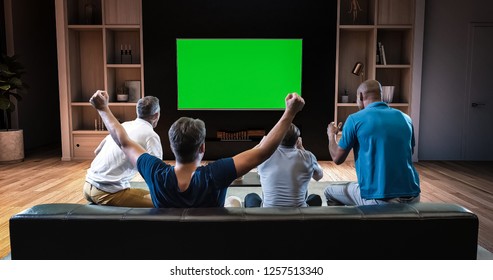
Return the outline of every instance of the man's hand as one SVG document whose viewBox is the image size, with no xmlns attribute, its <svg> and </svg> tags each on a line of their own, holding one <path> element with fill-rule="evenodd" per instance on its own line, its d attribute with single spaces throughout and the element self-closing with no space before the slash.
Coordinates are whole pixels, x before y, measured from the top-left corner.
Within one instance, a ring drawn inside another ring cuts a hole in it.
<svg viewBox="0 0 493 280">
<path fill-rule="evenodd" d="M 341 122 L 336 126 L 335 122 L 330 122 L 327 128 L 327 133 L 329 142 L 328 147 L 330 154 L 334 163 L 338 165 L 344 162 L 346 159 L 349 153 L 350 149 L 346 150 L 342 149 L 338 144 L 337 139 L 337 135 L 339 131 L 342 127 L 342 123 Z"/>
<path fill-rule="evenodd" d="M 102 110 L 106 107 L 108 106 L 109 98 L 109 97 L 106 91 L 97 90 L 90 99 L 89 101 L 94 108 L 98 110 Z"/>
<path fill-rule="evenodd" d="M 295 147 L 301 150 L 305 150 L 304 149 L 302 142 L 302 138 L 300 137 L 299 136 L 296 142 Z"/>
<path fill-rule="evenodd" d="M 339 122 L 339 123 L 336 127 L 335 122 L 330 122 L 327 128 L 327 134 L 329 138 L 334 136 L 335 134 L 336 136 L 342 127 L 342 122 Z"/>
<path fill-rule="evenodd" d="M 281 143 L 294 118 L 298 112 L 302 109 L 305 103 L 304 99 L 296 93 L 291 93 L 286 96 L 285 100 L 286 108 L 283 114 L 279 120 L 256 148 L 247 150 L 233 157 L 233 159 L 238 177 L 242 176 L 251 170 L 251 169 L 256 167 L 270 157 Z"/>
<path fill-rule="evenodd" d="M 292 93 L 288 94 L 285 100 L 286 106 L 286 111 L 290 112 L 294 114 L 295 114 L 302 110 L 303 107 L 305 103 L 304 99 L 299 95 L 296 93 Z"/>
<path fill-rule="evenodd" d="M 124 128 L 115 117 L 108 106 L 109 97 L 106 91 L 97 90 L 90 99 L 89 101 L 93 107 L 97 110 L 110 134 L 115 143 L 121 148 L 123 152 L 134 167 L 136 166 L 136 164 L 138 157 L 147 151 L 137 143 L 130 139 Z"/>
</svg>

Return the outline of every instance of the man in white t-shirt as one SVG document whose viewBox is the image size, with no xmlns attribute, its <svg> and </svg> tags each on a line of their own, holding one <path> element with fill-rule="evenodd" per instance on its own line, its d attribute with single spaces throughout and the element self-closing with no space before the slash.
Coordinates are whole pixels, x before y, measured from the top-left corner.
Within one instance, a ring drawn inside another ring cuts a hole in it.
<svg viewBox="0 0 493 280">
<path fill-rule="evenodd" d="M 102 141 L 95 151 L 96 156 L 86 174 L 86 180 L 83 190 L 85 198 L 90 202 L 103 205 L 134 207 L 154 207 L 147 188 L 131 188 L 130 181 L 137 175 L 137 170 L 134 166 L 127 158 L 121 149 L 115 142 L 109 134 Z M 135 120 L 126 122 L 122 124 L 130 138 L 141 145 L 148 153 L 162 159 L 163 155 L 162 147 L 159 135 L 154 130 L 158 123 L 160 116 L 160 110 L 159 99 L 153 96 L 146 96 L 139 100 L 136 107 L 137 117 Z"/>
<path fill-rule="evenodd" d="M 301 139 L 299 129 L 292 123 L 283 140 L 271 157 L 258 166 L 257 170 L 259 175 L 262 188 L 262 199 L 257 193 L 250 193 L 245 198 L 245 207 L 297 207 L 318 206 L 322 206 L 322 201 L 319 195 L 312 194 L 308 196 L 308 185 L 311 179 L 320 180 L 323 176 L 323 170 L 318 163 L 316 158 L 313 153 L 304 149 Z"/>
</svg>

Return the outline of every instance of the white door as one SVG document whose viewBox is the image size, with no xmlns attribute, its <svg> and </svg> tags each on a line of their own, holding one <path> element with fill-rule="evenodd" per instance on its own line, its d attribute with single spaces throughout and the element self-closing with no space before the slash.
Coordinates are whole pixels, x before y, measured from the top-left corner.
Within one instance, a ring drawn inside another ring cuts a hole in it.
<svg viewBox="0 0 493 280">
<path fill-rule="evenodd" d="M 463 149 L 463 158 L 466 160 L 493 160 L 493 23 L 473 23 L 470 28 L 468 78 L 467 80 L 468 98 L 466 98 L 466 118 L 465 139 Z"/>
</svg>

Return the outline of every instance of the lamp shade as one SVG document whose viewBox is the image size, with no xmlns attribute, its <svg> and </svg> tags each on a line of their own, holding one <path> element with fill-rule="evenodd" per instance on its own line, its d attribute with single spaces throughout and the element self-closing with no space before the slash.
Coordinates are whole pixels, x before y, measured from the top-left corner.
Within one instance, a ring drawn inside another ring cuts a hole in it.
<svg viewBox="0 0 493 280">
<path fill-rule="evenodd" d="M 351 72 L 353 72 L 351 73 L 358 76 L 362 75 L 364 67 L 364 65 L 360 62 L 356 62 L 356 63 L 353 68 Z"/>
</svg>

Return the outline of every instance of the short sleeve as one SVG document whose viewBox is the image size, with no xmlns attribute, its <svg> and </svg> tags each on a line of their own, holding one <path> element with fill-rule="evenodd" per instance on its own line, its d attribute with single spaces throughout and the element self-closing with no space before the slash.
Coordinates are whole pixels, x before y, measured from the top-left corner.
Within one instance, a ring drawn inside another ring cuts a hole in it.
<svg viewBox="0 0 493 280">
<path fill-rule="evenodd" d="M 215 185 L 218 186 L 229 186 L 237 177 L 236 169 L 232 158 L 223 158 L 225 159 L 220 159 L 214 162 L 207 165 Z"/>
<path fill-rule="evenodd" d="M 154 175 L 157 170 L 165 164 L 162 160 L 158 158 L 147 153 L 143 153 L 137 160 L 137 161 L 136 165 L 139 172 L 146 182 L 150 182 L 154 179 Z"/>
<path fill-rule="evenodd" d="M 338 144 L 339 147 L 347 151 L 353 148 L 356 142 L 356 134 L 355 125 L 352 117 L 350 116 L 349 116 L 346 121 L 343 127 L 342 132 L 342 136 Z"/>
<path fill-rule="evenodd" d="M 146 150 L 149 154 L 157 157 L 160 159 L 164 158 L 163 157 L 163 153 L 162 146 L 159 136 L 156 134 L 148 138 L 146 145 L 147 144 Z"/>
</svg>

